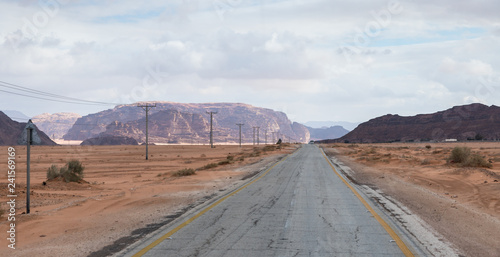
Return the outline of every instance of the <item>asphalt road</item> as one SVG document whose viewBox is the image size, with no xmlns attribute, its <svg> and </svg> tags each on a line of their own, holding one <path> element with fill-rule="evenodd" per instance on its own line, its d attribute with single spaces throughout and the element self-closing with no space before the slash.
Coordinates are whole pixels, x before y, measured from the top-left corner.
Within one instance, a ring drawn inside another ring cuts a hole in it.
<svg viewBox="0 0 500 257">
<path fill-rule="evenodd" d="M 336 174 L 320 149 L 313 145 L 304 146 L 268 171 L 267 174 L 238 192 L 187 221 L 182 225 L 160 239 L 154 239 L 137 246 L 128 255 L 132 256 L 136 251 L 143 250 L 138 256 L 296 256 L 404 256 L 405 246 L 399 238 L 394 237 L 376 214 L 368 208 L 344 181 Z"/>
</svg>

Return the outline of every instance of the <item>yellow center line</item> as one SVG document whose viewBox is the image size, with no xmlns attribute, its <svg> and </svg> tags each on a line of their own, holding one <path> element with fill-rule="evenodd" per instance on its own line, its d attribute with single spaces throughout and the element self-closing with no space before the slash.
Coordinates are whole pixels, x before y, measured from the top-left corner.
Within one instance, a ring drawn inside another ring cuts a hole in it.
<svg viewBox="0 0 500 257">
<path fill-rule="evenodd" d="M 345 185 L 351 189 L 351 190 L 368 210 L 382 226 L 394 240 L 405 256 L 410 257 L 415 256 L 406 245 L 396 233 L 389 225 L 385 220 L 380 217 L 375 211 L 365 200 L 357 191 L 354 187 L 347 182 L 338 172 L 333 165 L 324 152 L 322 151 L 323 156 L 327 161 L 336 175 L 342 180 Z"/>
<path fill-rule="evenodd" d="M 279 164 L 287 159 L 289 155 L 281 160 L 265 171 L 262 175 L 229 194 L 222 198 L 217 201 L 201 211 L 178 226 L 168 232 L 161 237 L 156 240 L 152 243 L 133 255 L 133 257 L 138 257 L 142 256 L 150 250 L 162 242 L 166 239 L 170 237 L 178 231 L 186 226 L 210 210 L 228 198 L 236 194 L 245 188 L 261 179 L 263 177 Z"/>
</svg>

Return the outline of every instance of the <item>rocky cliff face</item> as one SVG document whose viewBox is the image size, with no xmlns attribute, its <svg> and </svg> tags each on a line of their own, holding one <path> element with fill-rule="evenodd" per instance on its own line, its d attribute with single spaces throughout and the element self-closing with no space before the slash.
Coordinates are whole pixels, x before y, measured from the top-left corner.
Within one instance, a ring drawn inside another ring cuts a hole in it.
<svg viewBox="0 0 500 257">
<path fill-rule="evenodd" d="M 23 144 L 23 140 L 25 143 L 25 139 L 23 139 L 26 135 L 25 127 L 27 123 L 21 123 L 14 121 L 2 112 L 0 112 L 0 145 L 6 145 L 10 146 Z M 56 145 L 56 143 L 51 140 L 44 132 L 37 128 L 35 123 L 35 131 L 34 135 L 36 135 L 40 138 L 40 142 L 34 142 L 34 144 L 45 145 Z"/>
<path fill-rule="evenodd" d="M 53 114 L 46 113 L 33 117 L 32 121 L 43 131 L 53 139 L 59 139 L 63 137 L 75 123 L 78 118 L 81 118 L 81 115 L 74 113 L 55 113 Z"/>
<path fill-rule="evenodd" d="M 361 124 L 355 129 L 337 141 L 345 141 L 354 142 L 397 142 L 420 141 L 440 141 L 453 138 L 459 140 L 477 139 L 494 140 L 500 140 L 500 107 L 494 105 L 489 107 L 481 104 L 470 104 L 472 105 L 457 106 L 441 112 L 405 117 L 390 114 L 373 119 Z"/>
<path fill-rule="evenodd" d="M 291 122 L 284 113 L 239 103 L 220 103 L 188 104 L 165 102 L 156 102 L 156 108 L 152 108 L 149 113 L 149 136 L 150 142 L 157 143 L 207 143 L 209 139 L 210 116 L 205 112 L 210 111 L 218 112 L 213 117 L 214 141 L 218 143 L 236 143 L 239 139 L 237 123 L 244 123 L 242 130 L 242 142 L 252 142 L 253 134 L 252 127 L 260 127 L 260 142 L 264 142 L 266 129 L 270 143 L 271 131 L 278 131 L 286 136 L 301 142 L 307 142 L 309 138 L 309 132 L 306 127 L 300 124 Z M 141 142 L 145 142 L 145 111 L 135 104 L 118 106 L 112 109 L 89 115 L 79 118 L 76 122 L 79 126 L 73 126 L 63 138 L 69 140 L 83 140 L 100 135 L 115 135 L 131 137 Z"/>
</svg>

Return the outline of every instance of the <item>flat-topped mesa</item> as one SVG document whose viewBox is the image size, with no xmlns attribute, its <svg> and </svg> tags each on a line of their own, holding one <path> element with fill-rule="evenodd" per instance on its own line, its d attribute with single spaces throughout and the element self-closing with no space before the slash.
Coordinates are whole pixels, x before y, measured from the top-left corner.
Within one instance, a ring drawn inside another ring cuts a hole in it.
<svg viewBox="0 0 500 257">
<path fill-rule="evenodd" d="M 218 112 L 213 116 L 214 138 L 215 143 L 236 143 L 239 139 L 239 131 L 237 123 L 244 123 L 242 130 L 242 140 L 247 143 L 252 142 L 252 127 L 260 127 L 260 144 L 265 142 L 264 130 L 267 130 L 267 142 L 271 144 L 272 138 L 271 132 L 277 132 L 297 142 L 308 142 L 310 136 L 306 126 L 290 121 L 285 113 L 240 103 L 184 103 L 162 102 L 147 102 L 156 104 L 156 108 L 152 108 L 149 113 L 149 137 L 152 143 L 206 143 L 209 138 L 209 116 L 206 111 Z M 145 115 L 143 110 L 137 108 L 137 104 L 115 106 L 115 108 L 84 116 L 77 120 L 78 126 L 73 126 L 63 138 L 67 140 L 84 140 L 88 138 L 96 137 L 101 134 L 131 137 L 140 142 L 145 142 Z"/>
</svg>

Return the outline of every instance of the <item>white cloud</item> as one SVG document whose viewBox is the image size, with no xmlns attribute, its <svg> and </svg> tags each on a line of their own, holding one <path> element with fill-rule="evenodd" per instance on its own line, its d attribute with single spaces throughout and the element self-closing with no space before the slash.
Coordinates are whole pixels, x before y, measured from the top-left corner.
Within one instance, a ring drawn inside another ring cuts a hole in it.
<svg viewBox="0 0 500 257">
<path fill-rule="evenodd" d="M 497 81 L 486 78 L 499 78 L 500 61 L 494 53 L 500 52 L 499 17 L 500 2 L 494 0 L 468 1 L 399 1 L 403 12 L 392 13 L 389 19 L 381 21 L 375 16 L 388 12 L 388 1 L 328 1 L 324 0 L 254 1 L 220 1 L 219 9 L 214 8 L 213 1 L 111 1 L 62 1 L 56 14 L 51 15 L 35 1 L 0 1 L 0 9 L 7 10 L 0 21 L 0 58 L 9 62 L 0 62 L 0 79 L 41 90 L 100 101 L 164 100 L 186 102 L 236 101 L 285 110 L 298 121 L 334 119 L 360 121 L 388 113 L 416 114 L 425 111 L 435 111 L 473 100 L 499 105 L 500 93 Z M 33 115 L 38 112 L 58 112 L 61 107 L 55 104 L 2 95 L 3 109 L 17 109 Z M 93 112 L 95 108 L 68 105 L 64 111 Z M 49 19 L 41 26 L 34 24 L 33 17 L 42 17 L 44 12 Z M 366 44 L 357 44 L 352 40 L 360 35 L 367 39 Z M 373 23 L 377 22 L 381 30 L 374 31 Z M 482 88 L 481 80 L 490 81 Z M 342 46 L 351 46 L 349 53 Z"/>
</svg>

